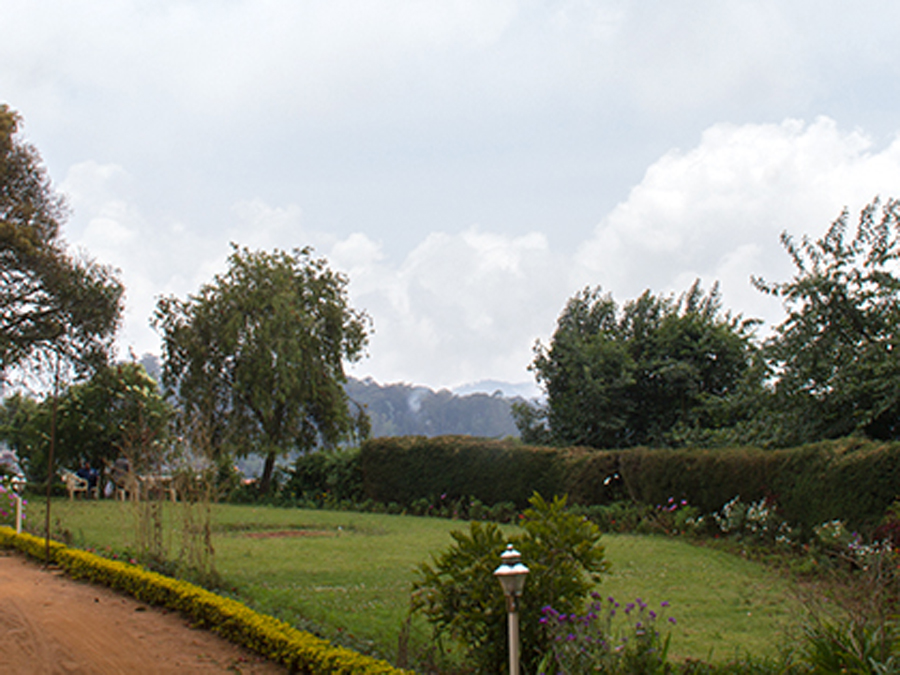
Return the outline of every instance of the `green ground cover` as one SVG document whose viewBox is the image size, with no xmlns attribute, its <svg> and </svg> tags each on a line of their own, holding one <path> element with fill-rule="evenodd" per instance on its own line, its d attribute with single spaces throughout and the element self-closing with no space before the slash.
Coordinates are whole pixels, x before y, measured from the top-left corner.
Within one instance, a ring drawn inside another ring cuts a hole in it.
<svg viewBox="0 0 900 675">
<path fill-rule="evenodd" d="M 216 568 L 230 593 L 253 608 L 306 628 L 309 620 L 325 629 L 325 635 L 352 646 L 371 646 L 376 653 L 394 661 L 409 606 L 409 590 L 416 566 L 451 544 L 450 531 L 467 527 L 464 522 L 430 518 L 233 505 L 215 505 L 213 525 Z M 694 546 L 687 541 L 653 536 L 605 535 L 603 540 L 612 569 L 597 590 L 626 602 L 639 597 L 652 605 L 665 600 L 672 604 L 669 613 L 676 618 L 671 651 L 675 657 L 721 661 L 745 652 L 772 656 L 804 614 L 788 582 L 760 565 L 725 552 Z M 124 555 L 134 538 L 134 507 L 128 503 L 55 500 L 52 507 L 52 529 L 76 546 L 94 549 L 100 553 Z M 163 513 L 167 543 L 174 556 L 179 549 L 180 505 L 166 504 Z M 410 648 L 413 653 L 428 644 L 428 632 L 423 624 L 415 621 L 410 628 Z M 29 531 L 43 529 L 43 499 L 34 499 L 29 506 Z"/>
</svg>

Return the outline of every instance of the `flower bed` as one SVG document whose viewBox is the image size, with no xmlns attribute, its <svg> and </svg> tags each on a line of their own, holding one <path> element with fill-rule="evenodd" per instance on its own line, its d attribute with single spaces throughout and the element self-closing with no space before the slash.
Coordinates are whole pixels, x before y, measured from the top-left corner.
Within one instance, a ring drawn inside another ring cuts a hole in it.
<svg viewBox="0 0 900 675">
<path fill-rule="evenodd" d="M 129 594 L 141 601 L 178 611 L 198 625 L 210 629 L 228 640 L 248 648 L 271 660 L 284 665 L 294 671 L 313 674 L 358 673 L 373 675 L 391 675 L 407 672 L 393 667 L 389 663 L 336 646 L 311 634 L 296 629 L 282 621 L 256 612 L 233 600 L 224 598 L 192 584 L 144 570 L 139 567 L 118 561 L 113 561 L 50 541 L 50 559 L 75 579 L 86 579 Z M 46 540 L 26 534 L 16 534 L 12 528 L 0 527 L 0 547 L 17 549 L 36 559 L 45 560 Z"/>
</svg>

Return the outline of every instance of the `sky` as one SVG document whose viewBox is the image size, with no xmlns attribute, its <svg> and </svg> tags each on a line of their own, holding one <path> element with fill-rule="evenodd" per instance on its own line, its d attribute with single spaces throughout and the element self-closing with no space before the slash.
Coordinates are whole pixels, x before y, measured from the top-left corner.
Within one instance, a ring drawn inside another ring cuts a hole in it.
<svg viewBox="0 0 900 675">
<path fill-rule="evenodd" d="M 567 300 L 583 288 L 599 286 L 622 304 L 648 290 L 661 295 L 682 293 L 699 277 L 706 289 L 718 281 L 727 310 L 764 320 L 763 333 L 783 320 L 783 307 L 750 286 L 751 275 L 779 282 L 794 272 L 778 238 L 782 231 L 818 238 L 845 207 L 855 216 L 874 198 L 900 197 L 900 4 L 893 1 L 719 0 L 559 0 L 304 0 L 0 0 L 0 101 L 21 113 L 23 138 L 38 147 L 56 189 L 66 195 L 72 211 L 63 232 L 70 247 L 121 270 L 127 298 L 119 355 L 160 353 L 150 319 L 159 296 L 187 297 L 224 270 L 231 243 L 264 250 L 310 247 L 349 279 L 350 304 L 369 313 L 374 324 L 366 358 L 348 368 L 349 375 L 442 388 L 484 380 L 535 383 L 528 369 L 537 339 L 546 345 Z"/>
</svg>

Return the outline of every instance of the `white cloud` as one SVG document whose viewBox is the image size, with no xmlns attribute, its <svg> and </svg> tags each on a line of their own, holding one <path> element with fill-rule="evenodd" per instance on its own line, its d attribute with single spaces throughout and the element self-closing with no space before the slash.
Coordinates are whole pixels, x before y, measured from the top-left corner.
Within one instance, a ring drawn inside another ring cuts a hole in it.
<svg viewBox="0 0 900 675">
<path fill-rule="evenodd" d="M 351 289 L 355 303 L 367 309 L 376 321 L 371 347 L 371 359 L 357 366 L 357 371 L 390 381 L 426 382 L 436 386 L 452 386 L 483 378 L 488 373 L 497 373 L 514 382 L 529 379 L 524 367 L 530 362 L 533 339 L 544 331 L 543 311 L 549 304 L 560 305 L 568 290 L 559 263 L 543 235 L 532 233 L 514 238 L 471 228 L 460 234 L 432 233 L 397 267 L 381 266 L 378 276 L 388 283 L 360 290 L 352 276 Z"/>
<path fill-rule="evenodd" d="M 860 131 L 841 131 L 832 119 L 821 118 L 809 124 L 794 120 L 768 125 L 716 125 L 705 132 L 698 146 L 686 152 L 672 151 L 651 166 L 640 184 L 600 224 L 576 257 L 582 275 L 613 291 L 618 298 L 634 297 L 648 288 L 656 292 L 681 292 L 698 276 L 708 285 L 720 279 L 726 304 L 743 313 L 780 322 L 781 309 L 749 286 L 750 275 L 784 280 L 792 271 L 789 260 L 777 244 L 781 231 L 819 236 L 846 206 L 856 212 L 877 195 L 892 197 L 900 180 L 900 139 L 880 150 Z"/>
<path fill-rule="evenodd" d="M 294 204 L 283 207 L 272 207 L 258 199 L 250 201 L 241 201 L 232 206 L 232 211 L 237 220 L 236 224 L 228 230 L 229 241 L 251 249 L 266 249 L 279 248 L 290 250 L 297 247 L 296 243 L 292 244 L 287 242 L 302 242 L 308 237 L 302 228 L 303 213 L 301 208 Z"/>
</svg>

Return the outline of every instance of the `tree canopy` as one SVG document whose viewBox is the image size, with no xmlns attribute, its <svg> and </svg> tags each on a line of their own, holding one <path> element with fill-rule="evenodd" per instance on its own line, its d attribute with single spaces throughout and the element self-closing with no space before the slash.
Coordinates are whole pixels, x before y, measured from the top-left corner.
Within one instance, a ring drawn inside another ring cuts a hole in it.
<svg viewBox="0 0 900 675">
<path fill-rule="evenodd" d="M 19 366 L 35 354 L 48 349 L 78 365 L 94 365 L 105 362 L 118 326 L 122 309 L 123 288 L 115 271 L 83 257 L 75 257 L 68 253 L 60 234 L 60 227 L 66 215 L 65 201 L 53 190 L 36 148 L 16 137 L 20 118 L 4 104 L 0 104 L 0 379 L 11 368 Z"/>
<path fill-rule="evenodd" d="M 846 208 L 822 238 L 796 240 L 786 232 L 780 238 L 797 271 L 790 281 L 773 283 L 754 278 L 756 288 L 783 299 L 788 316 L 765 346 L 765 352 L 776 381 L 773 420 L 781 429 L 785 442 L 802 442 L 859 433 L 874 439 L 900 439 L 900 274 L 900 202 L 891 199 L 882 206 L 877 199 L 862 210 L 855 229 L 851 228 Z"/>
<path fill-rule="evenodd" d="M 648 292 L 619 309 L 612 297 L 598 289 L 585 289 L 570 299 L 561 315 L 549 346 L 537 343 L 531 368 L 547 393 L 546 408 L 539 412 L 519 405 L 516 414 L 525 440 L 607 448 L 668 444 L 677 436 L 695 429 L 721 424 L 721 402 L 738 393 L 750 371 L 755 349 L 752 340 L 753 323 L 723 312 L 717 286 L 705 295 L 698 282 L 678 298 L 656 296 Z"/>
<path fill-rule="evenodd" d="M 524 441 L 539 443 L 579 444 L 608 448 L 642 445 L 708 445 L 751 444 L 766 447 L 795 445 L 856 434 L 879 440 L 900 440 L 900 200 L 874 201 L 863 209 L 854 228 L 846 208 L 819 239 L 782 234 L 781 241 L 796 270 L 791 280 L 775 282 L 752 278 L 756 289 L 782 299 L 788 316 L 761 345 L 755 339 L 753 322 L 721 313 L 717 288 L 704 297 L 697 284 L 678 299 L 656 297 L 648 292 L 619 310 L 610 296 L 587 288 L 568 301 L 549 346 L 537 343 L 532 368 L 547 394 L 546 406 L 518 406 L 515 413 Z"/>
<path fill-rule="evenodd" d="M 203 427 L 205 437 L 216 453 L 259 453 L 267 457 L 259 489 L 267 492 L 277 454 L 294 450 L 309 450 L 319 445 L 334 446 L 360 428 L 342 384 L 346 381 L 343 363 L 361 358 L 368 340 L 369 317 L 349 306 L 346 277 L 329 269 L 325 260 L 314 258 L 309 247 L 288 252 L 254 252 L 236 246 L 228 260 L 228 270 L 185 300 L 167 296 L 159 301 L 153 322 L 163 337 L 163 383 L 175 395 L 186 422 Z"/>
<path fill-rule="evenodd" d="M 87 381 L 69 386 L 56 400 L 56 441 L 55 462 L 73 471 L 86 462 L 99 469 L 123 455 L 128 456 L 134 466 L 144 469 L 138 461 L 147 455 L 162 457 L 161 446 L 166 439 L 172 406 L 163 398 L 157 384 L 138 363 L 122 363 L 98 368 Z M 18 393 L 5 400 L 0 408 L 0 439 L 8 442 L 22 460 L 31 481 L 40 482 L 46 479 L 48 455 L 54 402 L 51 397 L 39 402 Z"/>
</svg>

